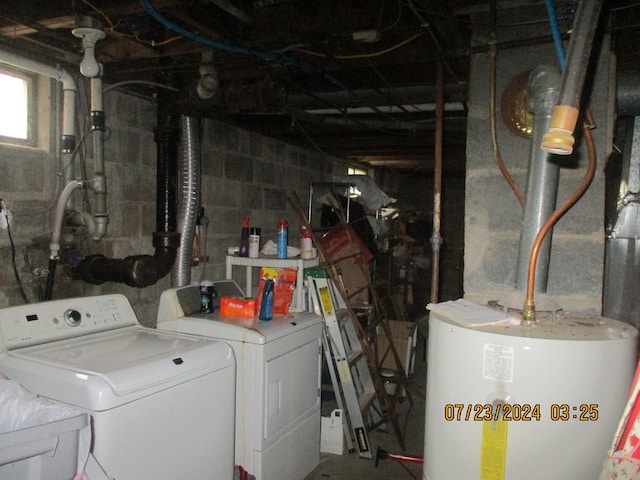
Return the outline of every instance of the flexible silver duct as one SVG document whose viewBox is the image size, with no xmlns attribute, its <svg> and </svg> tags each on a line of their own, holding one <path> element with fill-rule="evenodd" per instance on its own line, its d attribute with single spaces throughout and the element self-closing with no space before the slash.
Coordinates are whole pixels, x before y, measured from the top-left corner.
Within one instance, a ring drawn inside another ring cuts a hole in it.
<svg viewBox="0 0 640 480">
<path fill-rule="evenodd" d="M 200 154 L 198 128 L 198 118 L 184 115 L 180 117 L 181 138 L 180 145 L 177 228 L 181 236 L 181 240 L 176 259 L 171 272 L 171 287 L 178 287 L 190 284 L 191 280 L 191 271 L 192 249 L 198 206 L 200 182 Z"/>
<path fill-rule="evenodd" d="M 535 115 L 530 149 L 523 217 L 520 238 L 516 279 L 516 288 L 520 290 L 526 289 L 530 254 L 537 234 L 543 225 L 554 212 L 556 205 L 559 177 L 559 165 L 552 155 L 539 148 L 542 137 L 549 127 L 551 113 L 556 101 L 561 82 L 561 75 L 557 68 L 547 65 L 542 65 L 533 70 L 529 78 L 528 92 L 529 106 Z M 536 267 L 535 286 L 534 291 L 544 293 L 547 287 L 551 238 L 550 233 L 542 243 Z"/>
</svg>

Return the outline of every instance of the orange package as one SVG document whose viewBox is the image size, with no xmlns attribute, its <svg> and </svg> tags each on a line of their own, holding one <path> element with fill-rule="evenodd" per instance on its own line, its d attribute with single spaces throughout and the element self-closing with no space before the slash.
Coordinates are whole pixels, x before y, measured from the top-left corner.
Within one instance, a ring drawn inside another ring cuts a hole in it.
<svg viewBox="0 0 640 480">
<path fill-rule="evenodd" d="M 221 297 L 220 304 L 220 312 L 221 316 L 231 316 L 251 318 L 255 316 L 257 311 L 256 308 L 256 300 L 252 298 L 226 297 Z"/>
<path fill-rule="evenodd" d="M 289 307 L 293 298 L 293 293 L 295 289 L 297 276 L 297 268 L 281 268 L 261 267 L 258 289 L 258 293 L 256 309 L 256 313 L 260 312 L 261 301 L 265 283 L 269 279 L 274 279 L 274 294 L 273 315 L 285 315 L 289 313 Z"/>
</svg>

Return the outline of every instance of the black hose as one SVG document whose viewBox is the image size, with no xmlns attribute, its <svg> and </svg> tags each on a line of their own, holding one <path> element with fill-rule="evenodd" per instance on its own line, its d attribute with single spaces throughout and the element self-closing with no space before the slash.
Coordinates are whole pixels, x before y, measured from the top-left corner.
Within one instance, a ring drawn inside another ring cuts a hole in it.
<svg viewBox="0 0 640 480">
<path fill-rule="evenodd" d="M 50 258 L 48 266 L 48 272 L 43 300 L 47 301 L 52 299 L 53 291 L 53 287 L 55 278 L 55 274 L 58 261 L 56 259 Z"/>
</svg>

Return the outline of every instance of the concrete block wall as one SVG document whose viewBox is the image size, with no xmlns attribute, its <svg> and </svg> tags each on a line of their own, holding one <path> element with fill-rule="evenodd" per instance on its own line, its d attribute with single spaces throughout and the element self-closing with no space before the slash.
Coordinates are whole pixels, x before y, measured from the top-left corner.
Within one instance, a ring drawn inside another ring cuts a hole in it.
<svg viewBox="0 0 640 480">
<path fill-rule="evenodd" d="M 507 303 L 515 284 L 522 210 L 515 196 L 499 171 L 492 146 L 489 121 L 490 93 L 490 53 L 483 52 L 472 55 L 469 98 L 465 218 L 464 291 L 466 298 L 483 303 L 491 301 Z M 590 70 L 588 95 L 597 126 L 593 133 L 596 145 L 598 164 L 595 178 L 584 196 L 556 225 L 553 231 L 548 287 L 548 295 L 565 310 L 584 311 L 600 314 L 601 308 L 604 244 L 604 166 L 611 151 L 614 89 L 612 72 L 614 65 L 605 39 L 596 55 L 597 65 Z M 554 46 L 550 44 L 500 50 L 497 59 L 497 127 L 498 141 L 506 166 L 519 186 L 524 191 L 530 141 L 517 136 L 506 127 L 500 112 L 501 94 L 514 77 L 541 64 L 558 65 Z M 585 176 L 587 156 L 584 140 L 578 138 L 576 150 L 571 159 L 559 158 L 562 164 L 557 205 L 563 203 L 577 188 Z M 502 12 L 498 25 L 513 24 L 538 17 L 544 19 L 545 12 L 537 10 L 523 12 Z M 507 41 L 517 34 L 512 31 L 499 31 L 498 41 Z M 476 43 L 487 45 L 487 32 L 476 32 Z"/>
<path fill-rule="evenodd" d="M 224 277 L 224 264 L 227 247 L 238 244 L 243 216 L 249 215 L 253 226 L 261 226 L 263 242 L 270 238 L 275 239 L 277 220 L 282 217 L 290 222 L 290 244 L 295 246 L 300 223 L 285 200 L 285 193 L 295 192 L 306 203 L 309 181 L 327 181 L 333 173 L 344 174 L 347 170 L 334 159 L 314 151 L 288 145 L 209 119 L 203 119 L 201 141 L 202 169 L 201 176 L 202 190 L 201 203 L 210 220 L 207 242 L 208 257 L 206 276 L 219 279 Z M 69 249 L 83 255 L 100 252 L 109 258 L 121 258 L 135 254 L 153 254 L 152 233 L 155 229 L 156 145 L 153 139 L 153 130 L 156 125 L 156 106 L 153 101 L 112 89 L 103 96 L 107 127 L 105 146 L 109 223 L 106 238 L 98 243 L 84 238 L 81 231 L 71 236 L 76 241 Z M 0 195 L 14 215 L 11 231 L 15 248 L 12 249 L 7 230 L 0 230 L 0 308 L 24 302 L 14 276 L 11 258 L 15 250 L 15 262 L 29 302 L 38 301 L 47 279 L 40 273 L 47 268 L 49 240 L 57 191 L 57 155 L 54 140 L 39 149 L 0 145 Z M 141 321 L 149 325 L 154 324 L 160 292 L 170 286 L 169 274 L 151 287 L 140 289 L 110 282 L 96 286 L 71 278 L 69 265 L 62 261 L 58 267 L 53 299 L 108 293 L 123 293 L 130 299 Z M 89 178 L 92 174 L 91 143 L 88 139 L 83 155 Z M 192 268 L 192 282 L 200 279 L 203 265 Z M 40 115 L 50 115 L 55 122 L 57 112 L 42 111 Z M 51 89 L 52 103 L 56 104 L 56 85 Z M 88 90 L 81 79 L 79 91 L 84 94 Z M 81 173 L 79 156 L 75 172 Z M 81 202 L 81 194 L 77 192 L 75 202 Z M 89 192 L 88 197 L 91 203 L 93 194 Z"/>
</svg>

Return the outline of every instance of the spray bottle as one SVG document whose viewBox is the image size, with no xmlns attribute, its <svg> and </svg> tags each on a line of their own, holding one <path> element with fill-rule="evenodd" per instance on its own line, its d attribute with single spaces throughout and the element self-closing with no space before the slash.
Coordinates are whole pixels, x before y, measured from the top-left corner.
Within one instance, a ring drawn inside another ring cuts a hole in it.
<svg viewBox="0 0 640 480">
<path fill-rule="evenodd" d="M 239 257 L 249 257 L 249 237 L 250 233 L 249 226 L 249 216 L 245 216 L 243 220 L 239 249 Z"/>
<path fill-rule="evenodd" d="M 264 321 L 268 321 L 272 319 L 273 312 L 274 296 L 274 279 L 266 279 L 264 286 L 262 295 L 259 315 L 259 319 Z"/>
<path fill-rule="evenodd" d="M 286 259 L 288 256 L 287 252 L 288 238 L 288 224 L 285 219 L 281 219 L 278 223 L 277 249 L 277 257 L 280 259 Z"/>
</svg>

